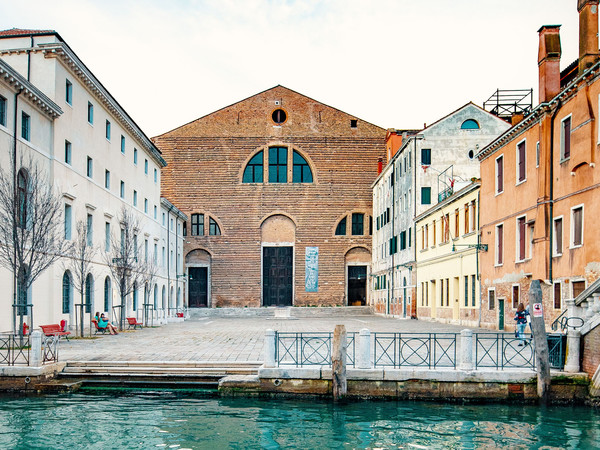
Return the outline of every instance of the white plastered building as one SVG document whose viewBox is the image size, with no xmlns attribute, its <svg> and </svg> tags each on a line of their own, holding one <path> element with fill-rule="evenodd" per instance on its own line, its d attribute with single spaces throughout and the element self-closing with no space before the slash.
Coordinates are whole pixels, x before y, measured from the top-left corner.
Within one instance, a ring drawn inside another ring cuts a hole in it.
<svg viewBox="0 0 600 450">
<path fill-rule="evenodd" d="M 120 303 L 115 283 L 103 256 L 108 249 L 107 238 L 119 230 L 118 216 L 123 206 L 134 212 L 142 223 L 138 238 L 148 241 L 147 253 L 165 252 L 164 262 L 157 253 L 159 268 L 155 284 L 159 292 L 153 302 L 151 290 L 141 285 L 127 300 L 127 315 L 141 318 L 145 303 L 152 304 L 151 310 L 155 320 L 162 323 L 184 307 L 185 285 L 179 275 L 184 272 L 180 264 L 169 265 L 169 254 L 181 255 L 183 214 L 160 195 L 161 170 L 166 164 L 158 149 L 59 35 L 53 31 L 11 29 L 0 32 L 0 61 L 3 72 L 0 78 L 0 94 L 5 100 L 6 124 L 0 123 L 0 163 L 8 164 L 12 139 L 16 130 L 18 151 L 31 154 L 48 172 L 50 179 L 63 201 L 64 238 L 72 240 L 76 234 L 76 222 L 83 221 L 91 226 L 91 242 L 97 250 L 84 299 L 91 311 L 107 312 L 114 321 L 113 306 Z M 34 283 L 28 296 L 33 306 L 33 326 L 67 320 L 70 327 L 75 323 L 75 304 L 79 302 L 79 295 L 69 282 L 68 262 L 63 258 L 46 270 Z M 12 330 L 13 273 L 0 267 L 0 285 L 7 287 L 0 292 L 0 331 Z M 30 136 L 26 140 L 21 133 L 24 112 L 29 116 Z M 173 218 L 173 229 L 167 229 Z"/>
</svg>

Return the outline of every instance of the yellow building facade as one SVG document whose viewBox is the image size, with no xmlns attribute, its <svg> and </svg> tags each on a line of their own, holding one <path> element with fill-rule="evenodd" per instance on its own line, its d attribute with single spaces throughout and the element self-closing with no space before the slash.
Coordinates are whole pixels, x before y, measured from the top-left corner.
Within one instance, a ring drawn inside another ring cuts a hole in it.
<svg viewBox="0 0 600 450">
<path fill-rule="evenodd" d="M 479 241 L 479 181 L 473 181 L 443 201 L 416 217 L 417 318 L 470 326 L 479 326 L 480 293 L 480 283 L 478 271 L 479 252 L 484 250 Z"/>
</svg>

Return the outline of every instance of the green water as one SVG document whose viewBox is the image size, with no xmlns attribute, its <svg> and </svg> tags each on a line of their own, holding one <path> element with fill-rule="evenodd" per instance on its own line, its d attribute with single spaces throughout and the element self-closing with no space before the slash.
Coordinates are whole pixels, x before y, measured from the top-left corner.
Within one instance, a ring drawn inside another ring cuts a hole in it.
<svg viewBox="0 0 600 450">
<path fill-rule="evenodd" d="M 600 411 L 584 407 L 553 407 L 542 409 L 534 406 L 508 405 L 473 405 L 467 406 L 413 402 L 372 401 L 335 405 L 327 401 L 307 401 L 272 399 L 263 400 L 241 398 L 225 399 L 156 392 L 119 394 L 91 393 L 22 398 L 0 398 L 0 449 L 70 449 L 75 448 L 114 449 L 202 449 L 289 448 L 312 449 L 339 448 L 417 449 L 428 448 L 562 448 L 583 449 L 600 448 Z"/>
</svg>

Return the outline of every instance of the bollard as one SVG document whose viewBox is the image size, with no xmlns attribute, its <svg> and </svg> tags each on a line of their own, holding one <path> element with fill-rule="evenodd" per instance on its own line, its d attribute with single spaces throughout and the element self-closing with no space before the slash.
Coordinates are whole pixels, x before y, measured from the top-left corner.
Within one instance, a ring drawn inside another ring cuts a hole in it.
<svg viewBox="0 0 600 450">
<path fill-rule="evenodd" d="M 357 360 L 357 369 L 368 369 L 372 368 L 371 364 L 370 343 L 370 330 L 365 328 L 360 330 L 357 351 L 358 349 Z"/>
<path fill-rule="evenodd" d="M 465 329 L 461 331 L 461 343 L 460 341 L 461 349 L 461 357 L 459 367 L 462 370 L 468 371 L 472 371 L 474 367 L 473 360 L 473 331 L 469 329 Z"/>
<path fill-rule="evenodd" d="M 334 401 L 338 401 L 343 400 L 347 393 L 346 362 L 346 341 L 347 333 L 344 325 L 336 325 L 333 336 L 332 351 L 332 385 Z"/>
<path fill-rule="evenodd" d="M 31 355 L 29 365 L 33 367 L 42 367 L 42 333 L 38 330 L 36 330 L 31 333 Z"/>
<path fill-rule="evenodd" d="M 275 331 L 271 329 L 267 329 L 265 333 L 264 352 L 264 367 L 268 368 L 272 368 L 276 367 L 276 336 Z"/>
<path fill-rule="evenodd" d="M 581 332 L 577 330 L 569 329 L 567 336 L 567 347 L 566 360 L 564 368 L 564 371 L 570 373 L 578 373 L 580 370 L 580 354 L 581 336 Z"/>
</svg>

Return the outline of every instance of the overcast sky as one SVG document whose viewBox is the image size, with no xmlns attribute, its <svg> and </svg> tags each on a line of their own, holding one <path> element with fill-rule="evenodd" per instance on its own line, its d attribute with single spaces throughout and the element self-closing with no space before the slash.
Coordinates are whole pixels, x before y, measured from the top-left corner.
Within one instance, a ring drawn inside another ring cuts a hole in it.
<svg viewBox="0 0 600 450">
<path fill-rule="evenodd" d="M 56 30 L 149 136 L 158 135 L 204 115 L 279 84 L 385 128 L 417 128 L 434 121 L 470 101 L 480 105 L 497 89 L 534 89 L 534 103 L 537 103 L 537 31 L 543 24 L 560 24 L 563 53 L 561 68 L 576 60 L 578 52 L 577 0 L 204 0 L 29 0 L 20 2 L 4 0 L 0 4 L 0 29 L 25 28 Z"/>
</svg>

